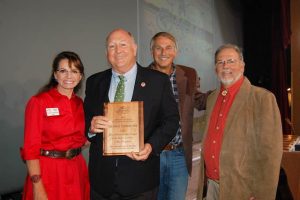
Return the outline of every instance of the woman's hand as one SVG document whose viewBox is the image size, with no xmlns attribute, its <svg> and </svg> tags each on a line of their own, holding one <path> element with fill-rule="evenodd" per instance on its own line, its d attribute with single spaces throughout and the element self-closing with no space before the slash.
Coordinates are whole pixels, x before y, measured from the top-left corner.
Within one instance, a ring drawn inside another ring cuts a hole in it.
<svg viewBox="0 0 300 200">
<path fill-rule="evenodd" d="M 34 200 L 48 200 L 47 194 L 43 184 L 41 179 L 38 183 L 33 183 L 33 194 Z"/>
</svg>

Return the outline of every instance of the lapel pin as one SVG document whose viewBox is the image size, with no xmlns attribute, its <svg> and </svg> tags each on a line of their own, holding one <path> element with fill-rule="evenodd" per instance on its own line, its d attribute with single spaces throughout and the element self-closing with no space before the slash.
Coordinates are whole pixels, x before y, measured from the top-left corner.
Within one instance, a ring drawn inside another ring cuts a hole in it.
<svg viewBox="0 0 300 200">
<path fill-rule="evenodd" d="M 146 85 L 145 81 L 144 83 L 143 81 L 141 84 L 141 87 L 145 87 Z"/>
</svg>

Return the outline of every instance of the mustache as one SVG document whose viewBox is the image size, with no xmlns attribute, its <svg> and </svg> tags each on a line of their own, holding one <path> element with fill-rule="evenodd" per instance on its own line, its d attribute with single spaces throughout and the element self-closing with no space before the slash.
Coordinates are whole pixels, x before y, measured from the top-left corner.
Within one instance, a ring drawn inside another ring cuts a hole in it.
<svg viewBox="0 0 300 200">
<path fill-rule="evenodd" d="M 223 73 L 229 73 L 233 72 L 229 69 L 224 69 L 220 71 Z"/>
</svg>

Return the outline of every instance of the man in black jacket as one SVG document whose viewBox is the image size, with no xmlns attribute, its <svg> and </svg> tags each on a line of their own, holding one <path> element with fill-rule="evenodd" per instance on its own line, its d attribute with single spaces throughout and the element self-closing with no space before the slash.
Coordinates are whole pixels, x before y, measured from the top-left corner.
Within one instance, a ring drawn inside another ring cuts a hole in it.
<svg viewBox="0 0 300 200">
<path fill-rule="evenodd" d="M 86 133 L 91 144 L 90 148 L 89 167 L 92 200 L 105 199 L 109 200 L 114 199 L 132 199 L 137 200 L 156 199 L 159 182 L 159 155 L 163 148 L 174 137 L 179 125 L 179 116 L 176 102 L 172 93 L 170 82 L 167 75 L 159 72 L 141 67 L 136 61 L 136 57 L 137 47 L 131 34 L 123 29 L 118 29 L 111 32 L 106 39 L 107 58 L 112 68 L 96 74 L 87 79 L 86 88 L 86 95 L 84 103 L 86 126 Z M 104 102 L 113 102 L 119 80 L 119 75 L 125 76 L 125 90 L 124 101 L 143 101 L 144 105 L 144 148 L 138 153 L 131 153 L 124 156 L 103 156 L 102 146 L 103 142 L 102 131 L 112 123 L 104 116 L 103 107 Z"/>
</svg>

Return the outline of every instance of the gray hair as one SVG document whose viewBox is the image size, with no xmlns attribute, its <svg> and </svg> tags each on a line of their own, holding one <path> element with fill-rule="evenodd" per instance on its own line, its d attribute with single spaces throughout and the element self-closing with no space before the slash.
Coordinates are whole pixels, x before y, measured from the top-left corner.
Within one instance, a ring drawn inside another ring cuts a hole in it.
<svg viewBox="0 0 300 200">
<path fill-rule="evenodd" d="M 232 49 L 234 50 L 238 53 L 240 60 L 244 61 L 243 60 L 243 56 L 241 48 L 240 48 L 236 45 L 228 43 L 228 44 L 221 45 L 216 51 L 215 54 L 215 63 L 218 61 L 216 60 L 219 53 L 224 49 Z"/>
<path fill-rule="evenodd" d="M 110 32 L 106 38 L 105 45 L 106 49 L 108 46 L 108 41 L 110 37 L 114 32 L 118 31 L 122 31 L 128 34 L 132 40 L 132 41 L 135 45 L 135 40 L 131 32 L 125 30 L 121 28 L 117 28 L 119 29 L 116 29 Z"/>
<path fill-rule="evenodd" d="M 155 41 L 158 37 L 164 37 L 170 39 L 175 45 L 175 49 L 178 50 L 178 46 L 176 38 L 170 33 L 166 32 L 159 32 L 155 34 L 152 38 L 150 43 L 150 47 L 151 51 L 153 49 L 153 45 Z"/>
</svg>

